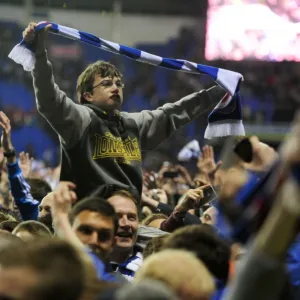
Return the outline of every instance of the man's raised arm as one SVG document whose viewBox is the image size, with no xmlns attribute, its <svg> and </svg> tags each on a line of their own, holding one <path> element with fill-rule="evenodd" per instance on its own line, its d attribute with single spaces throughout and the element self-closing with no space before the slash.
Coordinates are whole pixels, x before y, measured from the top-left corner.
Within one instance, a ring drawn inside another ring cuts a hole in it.
<svg viewBox="0 0 300 300">
<path fill-rule="evenodd" d="M 1 142 L 4 152 L 4 154 L 7 158 L 7 163 L 8 175 L 10 186 L 11 192 L 14 198 L 14 200 L 20 212 L 21 216 L 23 220 L 36 220 L 38 216 L 38 208 L 39 202 L 32 197 L 29 184 L 26 181 L 23 174 L 16 157 L 16 153 L 13 146 L 11 138 L 11 127 L 9 118 L 5 114 L 4 112 L 0 111 L 0 127 L 2 130 Z"/>
<path fill-rule="evenodd" d="M 63 93 L 55 83 L 51 64 L 47 58 L 47 53 L 45 47 L 45 37 L 51 26 L 50 24 L 43 30 L 35 32 L 36 23 L 30 23 L 23 33 L 23 37 L 25 41 L 31 43 L 36 50 L 36 61 L 34 70 L 32 72 L 35 95 L 38 110 L 45 118 L 59 135 L 67 147 L 72 147 L 81 137 L 91 120 L 90 114 L 88 109 L 80 105 L 75 104 L 72 100 L 68 98 L 64 92 Z"/>
<path fill-rule="evenodd" d="M 217 86 L 208 90 L 204 90 L 189 95 L 174 103 L 168 103 L 157 109 L 152 111 L 143 111 L 139 113 L 129 113 L 128 116 L 134 119 L 139 127 L 142 150 L 151 150 L 156 148 L 176 130 L 188 124 L 200 115 L 206 112 L 214 107 L 218 101 L 220 101 L 226 92 Z"/>
</svg>

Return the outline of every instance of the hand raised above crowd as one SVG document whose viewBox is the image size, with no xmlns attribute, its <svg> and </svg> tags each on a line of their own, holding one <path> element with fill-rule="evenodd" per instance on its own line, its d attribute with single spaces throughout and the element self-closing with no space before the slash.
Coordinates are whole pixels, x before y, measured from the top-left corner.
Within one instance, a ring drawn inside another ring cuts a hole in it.
<svg viewBox="0 0 300 300">
<path fill-rule="evenodd" d="M 188 171 L 184 166 L 180 165 L 176 165 L 175 168 L 180 176 L 182 180 L 182 182 L 180 182 L 189 186 L 191 186 L 193 182 L 192 183 L 192 178 Z M 178 179 L 177 181 L 175 177 L 175 181 L 179 182 L 178 181 Z"/>
<path fill-rule="evenodd" d="M 258 138 L 255 136 L 250 137 L 250 142 L 252 146 L 252 152 L 253 158 L 251 162 L 249 163 L 243 163 L 243 166 L 248 170 L 256 172 L 262 172 L 267 170 L 274 162 L 278 157 L 278 155 L 276 151 L 271 147 L 264 143 L 260 142 Z"/>
<path fill-rule="evenodd" d="M 204 198 L 204 190 L 211 186 L 210 185 L 206 185 L 195 189 L 190 189 L 185 195 L 182 201 L 176 206 L 176 210 L 182 212 L 186 212 L 191 209 L 199 209 L 201 206 L 201 202 Z"/>
<path fill-rule="evenodd" d="M 215 173 L 220 166 L 221 166 L 222 162 L 220 161 L 217 163 L 215 162 L 214 153 L 213 147 L 207 145 L 202 148 L 202 152 L 200 154 L 197 164 L 197 166 L 200 172 L 208 174 Z"/>
<path fill-rule="evenodd" d="M 38 24 L 33 22 L 30 22 L 23 32 L 23 38 L 25 42 L 31 43 L 36 45 L 36 53 L 39 54 L 45 50 L 45 37 L 47 33 L 50 29 L 52 25 L 50 24 L 46 26 L 43 30 L 40 30 L 37 34 L 35 30 L 35 29 Z"/>
<path fill-rule="evenodd" d="M 30 157 L 29 153 L 21 152 L 19 155 L 19 164 L 23 174 L 25 178 L 30 176 L 32 171 L 32 164 L 33 158 Z"/>
<path fill-rule="evenodd" d="M 213 184 L 214 184 L 216 171 L 217 172 L 222 165 L 222 161 L 215 162 L 214 153 L 213 147 L 207 145 L 202 148 L 202 151 L 198 159 L 197 166 L 200 174 L 205 178 L 206 178 L 205 181 L 209 181 Z"/>
<path fill-rule="evenodd" d="M 68 215 L 71 209 L 73 203 L 77 200 L 77 196 L 74 190 L 77 187 L 71 182 L 60 182 L 55 190 L 52 194 L 52 209 L 53 219 L 55 219 L 61 216 L 62 215 Z"/>
<path fill-rule="evenodd" d="M 149 197 L 146 193 L 142 193 L 142 199 L 141 197 L 142 204 L 149 207 L 154 209 L 157 208 L 157 207 L 159 203 L 156 199 L 155 201 L 152 197 Z"/>
<path fill-rule="evenodd" d="M 57 236 L 69 242 L 73 245 L 78 248 L 84 248 L 84 246 L 73 231 L 69 219 L 69 213 L 71 212 L 72 204 L 77 200 L 77 196 L 74 190 L 77 186 L 71 182 L 60 182 L 55 190 L 51 195 L 52 199 L 51 212 L 53 220 L 53 225 L 55 229 Z"/>
</svg>

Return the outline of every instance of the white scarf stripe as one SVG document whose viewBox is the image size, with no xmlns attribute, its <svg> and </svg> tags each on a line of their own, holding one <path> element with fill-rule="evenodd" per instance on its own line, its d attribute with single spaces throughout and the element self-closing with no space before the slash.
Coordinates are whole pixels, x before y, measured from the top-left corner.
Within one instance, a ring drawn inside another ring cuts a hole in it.
<svg viewBox="0 0 300 300">
<path fill-rule="evenodd" d="M 155 55 L 142 51 L 141 52 L 141 56 L 138 60 L 138 61 L 151 64 L 156 66 L 160 66 L 159 65 L 162 61 L 162 57 Z"/>
<path fill-rule="evenodd" d="M 103 42 L 105 42 L 105 43 L 104 47 L 105 46 L 109 49 L 113 50 L 115 53 L 119 53 L 120 49 L 120 45 L 116 43 L 104 40 L 100 40 Z"/>
<path fill-rule="evenodd" d="M 63 33 L 66 36 L 73 39 L 80 39 L 80 34 L 78 30 L 68 27 L 58 25 L 59 32 Z"/>
</svg>

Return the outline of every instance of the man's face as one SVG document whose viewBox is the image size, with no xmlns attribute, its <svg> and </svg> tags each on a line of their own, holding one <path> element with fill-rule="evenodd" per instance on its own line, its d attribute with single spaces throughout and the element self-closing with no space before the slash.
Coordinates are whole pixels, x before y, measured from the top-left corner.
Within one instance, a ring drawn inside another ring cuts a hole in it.
<svg viewBox="0 0 300 300">
<path fill-rule="evenodd" d="M 112 251 L 115 244 L 114 229 L 114 223 L 112 217 L 106 217 L 100 213 L 86 210 L 84 210 L 78 214 L 75 218 L 72 226 L 73 230 L 77 236 L 83 244 L 89 246 L 102 260 L 107 260 L 108 256 Z"/>
<path fill-rule="evenodd" d="M 39 211 L 38 218 L 45 217 L 45 216 L 50 214 L 51 216 L 51 205 L 52 199 L 51 194 L 53 193 L 49 193 L 48 195 L 43 198 L 39 206 Z"/>
<path fill-rule="evenodd" d="M 53 193 L 49 193 L 48 195 L 43 198 L 39 206 L 39 211 L 38 218 L 37 220 L 47 226 L 50 230 L 51 231 L 53 231 L 52 224 L 53 222 L 51 212 L 51 203 L 52 199 L 51 194 Z"/>
<path fill-rule="evenodd" d="M 94 79 L 93 89 L 91 93 L 87 93 L 89 98 L 87 100 L 91 103 L 96 105 L 102 109 L 106 111 L 120 110 L 120 108 L 123 102 L 123 83 L 120 77 L 107 77 L 103 78 L 97 74 Z"/>
<path fill-rule="evenodd" d="M 120 249 L 126 250 L 130 249 L 135 245 L 137 237 L 138 225 L 139 224 L 138 219 L 138 213 L 137 208 L 134 202 L 129 198 L 122 196 L 117 195 L 108 199 L 108 201 L 114 208 L 118 216 L 119 220 L 119 225 L 116 236 L 116 246 Z"/>
</svg>

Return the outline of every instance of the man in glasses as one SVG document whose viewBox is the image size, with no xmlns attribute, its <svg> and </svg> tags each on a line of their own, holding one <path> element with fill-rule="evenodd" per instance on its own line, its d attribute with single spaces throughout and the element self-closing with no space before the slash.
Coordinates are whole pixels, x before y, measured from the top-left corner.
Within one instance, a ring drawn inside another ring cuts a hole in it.
<svg viewBox="0 0 300 300">
<path fill-rule="evenodd" d="M 101 196 L 105 197 L 116 190 L 127 190 L 139 200 L 142 192 L 142 178 L 141 151 L 155 149 L 176 130 L 190 122 L 204 112 L 210 109 L 221 97 L 219 88 L 212 89 L 219 94 L 216 99 L 212 99 L 212 90 L 193 93 L 174 103 L 168 103 L 156 110 L 131 113 L 120 112 L 123 101 L 123 91 L 124 85 L 121 72 L 112 64 L 102 61 L 98 61 L 88 66 L 79 77 L 77 83 L 77 93 L 80 104 L 76 104 L 55 84 L 51 64 L 48 60 L 44 42 L 46 30 L 38 33 L 34 31 L 36 23 L 30 23 L 23 33 L 24 41 L 34 43 L 36 50 L 36 60 L 35 67 L 32 73 L 38 111 L 45 117 L 60 137 L 62 149 L 62 161 L 61 180 L 75 182 L 78 199 L 90 195 L 92 191 L 101 187 Z"/>
</svg>

